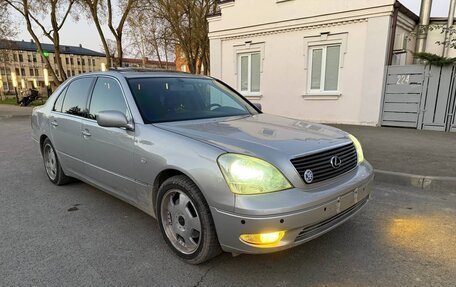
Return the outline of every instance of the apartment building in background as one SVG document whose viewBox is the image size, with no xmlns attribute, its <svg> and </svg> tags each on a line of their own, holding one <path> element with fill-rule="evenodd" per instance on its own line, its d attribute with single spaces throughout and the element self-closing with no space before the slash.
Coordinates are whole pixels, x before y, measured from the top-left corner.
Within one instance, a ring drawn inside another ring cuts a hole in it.
<svg viewBox="0 0 456 287">
<path fill-rule="evenodd" d="M 176 70 L 176 63 L 174 62 L 170 62 L 154 60 L 151 60 L 146 57 L 144 59 L 128 58 L 123 58 L 122 65 L 124 67 L 129 68 L 127 67 L 134 68 L 140 68 L 155 69 Z"/>
<path fill-rule="evenodd" d="M 59 75 L 53 45 L 49 44 L 41 44 L 45 55 L 41 55 L 38 51 L 36 45 L 33 41 L 0 41 L 0 67 L 1 87 L 5 94 L 10 94 L 14 93 L 13 77 L 15 76 L 17 80 L 17 87 L 18 91 L 34 87 L 38 89 L 41 93 L 45 93 L 45 72 L 46 66 L 44 56 L 48 57 L 52 68 L 58 77 Z M 61 45 L 60 52 L 64 71 L 68 77 L 90 72 L 99 71 L 105 68 L 105 54 L 88 49 L 81 46 L 75 46 Z M 52 91 L 57 87 L 51 72 L 47 70 L 49 77 L 49 81 Z"/>
</svg>

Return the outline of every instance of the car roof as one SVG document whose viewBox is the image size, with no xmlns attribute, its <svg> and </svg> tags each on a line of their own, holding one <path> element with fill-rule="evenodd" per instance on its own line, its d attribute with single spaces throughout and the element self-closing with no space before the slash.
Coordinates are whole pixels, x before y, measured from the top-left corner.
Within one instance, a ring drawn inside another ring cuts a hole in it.
<svg viewBox="0 0 456 287">
<path fill-rule="evenodd" d="M 206 76 L 198 75 L 189 73 L 172 70 L 158 69 L 136 68 L 112 68 L 104 73 L 109 73 L 111 72 L 116 74 L 120 74 L 122 76 L 126 78 L 134 78 L 155 77 L 175 77 L 198 78 L 210 78 Z"/>
<path fill-rule="evenodd" d="M 161 78 L 165 77 L 170 78 L 186 78 L 213 79 L 212 77 L 171 70 L 150 69 L 142 68 L 111 68 L 106 71 L 101 71 L 86 73 L 74 76 L 68 79 L 68 83 L 75 79 L 82 78 L 89 76 L 111 76 L 117 78 L 123 78 L 127 79 L 132 78 L 154 78 L 152 77 Z"/>
</svg>

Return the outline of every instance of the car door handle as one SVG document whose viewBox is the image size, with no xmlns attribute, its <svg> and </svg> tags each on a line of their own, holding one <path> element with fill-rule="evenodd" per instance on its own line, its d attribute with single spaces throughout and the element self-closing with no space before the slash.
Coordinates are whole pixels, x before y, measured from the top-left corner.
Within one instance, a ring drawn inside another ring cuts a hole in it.
<svg viewBox="0 0 456 287">
<path fill-rule="evenodd" d="M 82 133 L 83 136 L 86 137 L 90 137 L 91 135 L 91 133 L 87 130 L 83 130 Z"/>
<path fill-rule="evenodd" d="M 55 121 L 51 121 L 50 123 L 53 127 L 57 127 L 58 125 L 58 123 L 54 120 Z"/>
</svg>

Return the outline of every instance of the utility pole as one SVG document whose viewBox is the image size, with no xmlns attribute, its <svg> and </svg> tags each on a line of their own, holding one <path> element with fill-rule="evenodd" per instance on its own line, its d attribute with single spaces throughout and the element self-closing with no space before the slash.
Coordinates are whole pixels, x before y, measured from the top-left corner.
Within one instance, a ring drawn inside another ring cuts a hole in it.
<svg viewBox="0 0 456 287">
<path fill-rule="evenodd" d="M 448 30 L 449 29 L 453 26 L 455 10 L 456 6 L 456 0 L 450 0 L 449 13 L 448 12 L 447 30 L 446 28 L 445 33 L 444 42 L 445 44 L 443 48 L 443 55 L 444 57 L 448 57 L 448 55 L 450 47 L 451 36 Z"/>
<path fill-rule="evenodd" d="M 426 46 L 426 37 L 427 39 L 428 30 L 430 22 L 430 17 L 432 4 L 432 0 L 422 0 L 421 5 L 420 14 L 420 18 L 419 22 L 417 35 L 415 52 L 418 53 L 425 52 Z"/>
</svg>

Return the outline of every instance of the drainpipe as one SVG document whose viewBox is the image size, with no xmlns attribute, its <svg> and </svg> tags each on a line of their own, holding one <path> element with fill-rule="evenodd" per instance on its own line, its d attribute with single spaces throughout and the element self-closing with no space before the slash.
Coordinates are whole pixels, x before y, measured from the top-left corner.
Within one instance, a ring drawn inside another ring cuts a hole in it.
<svg viewBox="0 0 456 287">
<path fill-rule="evenodd" d="M 393 54 L 395 42 L 396 33 L 397 27 L 397 23 L 399 8 L 400 5 L 399 2 L 395 2 L 394 7 L 393 5 L 394 9 L 393 15 L 391 21 L 391 25 L 389 47 L 389 51 L 387 63 L 388 65 L 392 65 Z"/>
<path fill-rule="evenodd" d="M 447 30 L 445 31 L 445 35 L 444 40 L 445 42 L 443 54 L 444 57 L 448 57 L 449 50 L 450 48 L 449 43 L 451 36 L 448 31 L 453 25 L 454 19 L 455 10 L 456 6 L 456 0 L 451 0 L 450 2 L 448 18 L 447 26 Z"/>
<path fill-rule="evenodd" d="M 432 0 L 422 0 L 421 5 L 420 14 L 420 18 L 418 28 L 415 51 L 416 53 L 425 52 L 426 44 L 426 40 L 428 32 L 428 28 L 430 21 L 430 17 L 432 4 Z"/>
</svg>

